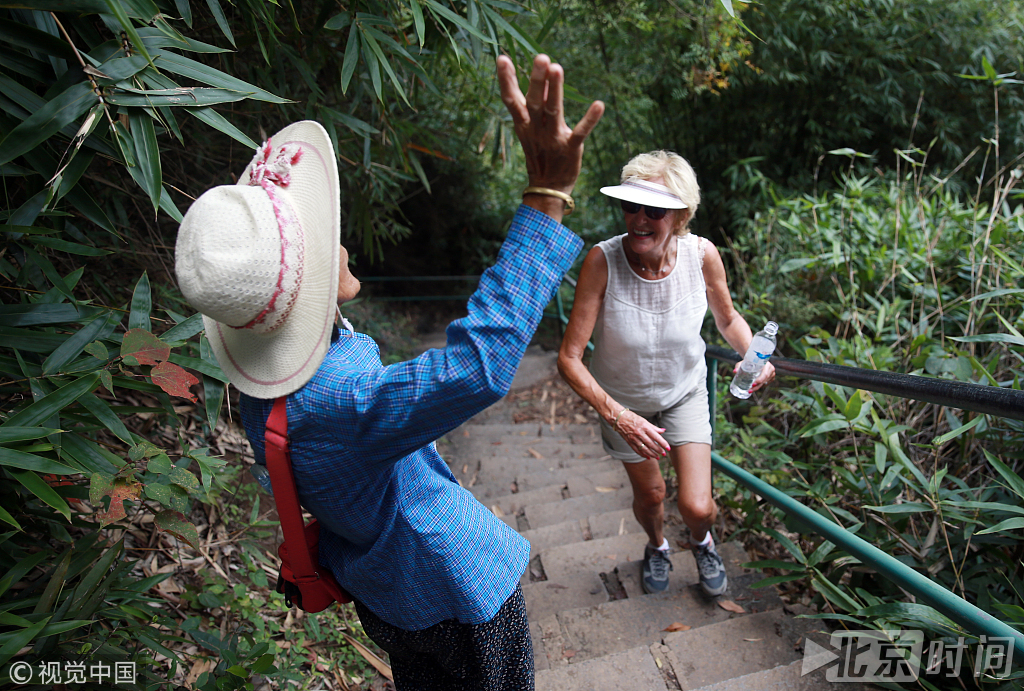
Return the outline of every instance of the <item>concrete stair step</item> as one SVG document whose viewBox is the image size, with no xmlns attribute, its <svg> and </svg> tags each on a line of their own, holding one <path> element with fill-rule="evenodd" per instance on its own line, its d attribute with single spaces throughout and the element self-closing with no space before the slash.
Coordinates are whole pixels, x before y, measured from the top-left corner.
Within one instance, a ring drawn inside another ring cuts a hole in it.
<svg viewBox="0 0 1024 691">
<path fill-rule="evenodd" d="M 802 660 L 803 643 L 808 634 L 821 626 L 816 620 L 794 618 L 781 610 L 772 610 L 709 625 L 696 630 L 668 633 L 664 636 L 663 643 L 665 653 L 683 689 L 695 689 L 764 670 Z"/>
<path fill-rule="evenodd" d="M 474 488 L 469 489 L 487 508 L 497 515 L 515 514 L 528 505 L 553 502 L 559 502 L 563 500 L 563 488 L 554 485 L 533 490 L 511 494 L 507 493 L 501 496 L 491 497 L 482 496 L 485 492 L 474 492 Z M 498 507 L 501 511 L 496 511 L 494 507 Z"/>
<path fill-rule="evenodd" d="M 609 595 L 599 574 L 592 572 L 578 572 L 563 574 L 556 578 L 524 584 L 522 588 L 527 605 L 528 620 L 534 619 L 550 613 L 598 605 L 609 601 Z"/>
<path fill-rule="evenodd" d="M 579 472 L 570 476 L 567 480 L 567 485 L 570 497 L 577 497 L 597 493 L 607 492 L 630 487 L 630 481 L 620 462 L 618 467 L 612 470 L 596 471 L 585 466 L 578 466 Z"/>
<path fill-rule="evenodd" d="M 571 478 L 578 477 L 582 474 L 587 475 L 609 472 L 619 470 L 626 477 L 621 462 L 612 459 L 606 460 L 596 460 L 592 459 L 588 463 L 565 468 L 561 467 L 520 474 L 516 480 L 519 491 L 526 491 L 550 485 L 565 486 Z"/>
<path fill-rule="evenodd" d="M 585 520 L 573 520 L 529 530 L 521 531 L 521 535 L 531 542 L 531 558 L 552 547 L 582 542 L 586 539 L 585 529 L 587 524 Z"/>
<path fill-rule="evenodd" d="M 647 539 L 646 535 L 637 534 L 625 535 L 556 546 L 541 550 L 540 555 L 545 574 L 550 579 L 563 578 L 576 572 L 601 573 L 613 572 L 620 562 L 629 562 L 642 559 Z"/>
<path fill-rule="evenodd" d="M 596 690 L 637 691 L 667 691 L 667 687 L 650 649 L 644 646 L 632 648 L 601 658 L 544 670 L 536 674 L 536 691 L 592 691 Z"/>
<path fill-rule="evenodd" d="M 602 492 L 584 496 L 566 499 L 560 502 L 532 505 L 528 505 L 525 510 L 527 520 L 531 529 L 575 519 L 588 518 L 593 515 L 627 508 L 632 506 L 633 497 L 631 488 L 624 488 L 611 492 Z"/>
<path fill-rule="evenodd" d="M 666 593 L 673 593 L 699 583 L 699 576 L 692 552 L 680 549 L 673 545 L 673 550 L 670 554 L 670 560 L 673 564 L 673 570 L 670 575 L 670 583 Z M 616 566 L 616 574 L 628 597 L 632 598 L 643 596 L 642 583 L 642 554 L 639 559 L 627 561 Z M 742 546 L 734 542 L 717 545 L 718 551 L 723 560 L 729 579 L 735 574 L 749 573 L 741 565 L 750 560 Z M 729 599 L 729 591 L 723 597 Z"/>
<path fill-rule="evenodd" d="M 782 603 L 774 591 L 750 591 L 749 585 L 762 577 L 758 573 L 742 574 L 731 573 L 729 590 L 723 597 L 716 600 L 708 599 L 698 585 L 690 585 L 674 592 L 611 601 L 594 607 L 564 611 L 555 615 L 560 629 L 557 643 L 562 649 L 552 648 L 545 639 L 545 652 L 551 662 L 562 659 L 568 649 L 573 651 L 573 662 L 596 658 L 624 650 L 639 643 L 650 645 L 661 641 L 667 627 L 677 622 L 695 628 L 702 627 L 732 618 L 747 616 L 732 613 L 719 606 L 718 601 L 728 599 L 742 606 L 750 613 L 781 608 Z"/>
<path fill-rule="evenodd" d="M 802 676 L 802 661 L 796 661 L 786 665 L 782 665 L 694 689 L 694 691 L 860 691 L 868 691 L 879 688 L 868 684 L 849 682 L 828 682 L 824 670 L 819 670 Z"/>
<path fill-rule="evenodd" d="M 628 477 L 618 461 L 611 464 L 601 462 L 596 469 L 589 465 L 576 465 L 539 471 L 515 477 L 512 481 L 479 483 L 479 471 L 461 473 L 464 475 L 475 475 L 478 480 L 460 478 L 466 488 L 484 504 L 490 505 L 494 498 L 546 489 L 551 487 L 566 488 L 570 497 L 574 497 L 620 489 L 629 485 Z M 459 476 L 461 469 L 457 469 L 456 475 Z"/>
</svg>

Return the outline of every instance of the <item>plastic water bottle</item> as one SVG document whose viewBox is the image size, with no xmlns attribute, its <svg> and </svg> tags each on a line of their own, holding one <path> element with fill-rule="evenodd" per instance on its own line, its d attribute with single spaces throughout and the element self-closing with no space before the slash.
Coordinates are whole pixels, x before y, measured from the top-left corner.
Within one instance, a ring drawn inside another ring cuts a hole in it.
<svg viewBox="0 0 1024 691">
<path fill-rule="evenodd" d="M 755 380 L 759 375 L 772 354 L 776 346 L 776 335 L 778 331 L 778 324 L 773 321 L 768 321 L 763 330 L 756 333 L 730 385 L 730 392 L 737 398 L 746 399 L 751 396 L 750 390 Z"/>
<path fill-rule="evenodd" d="M 269 471 L 265 465 L 255 463 L 249 467 L 250 473 L 263 490 L 264 490 L 273 497 L 273 492 L 270 474 Z"/>
</svg>

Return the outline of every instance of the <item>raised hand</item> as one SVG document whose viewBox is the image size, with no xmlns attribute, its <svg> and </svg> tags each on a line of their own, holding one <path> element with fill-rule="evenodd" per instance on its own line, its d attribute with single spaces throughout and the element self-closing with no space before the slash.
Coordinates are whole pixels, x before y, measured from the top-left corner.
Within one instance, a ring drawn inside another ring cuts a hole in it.
<svg viewBox="0 0 1024 691">
<path fill-rule="evenodd" d="M 503 101 L 513 118 L 514 128 L 524 151 L 530 186 L 545 187 L 568 193 L 572 191 L 580 171 L 584 142 L 604 113 L 604 103 L 595 101 L 573 130 L 565 123 L 563 99 L 564 73 L 560 65 L 552 63 L 548 56 L 542 54 L 535 56 L 528 91 L 525 97 L 519 88 L 514 65 L 507 56 L 499 57 L 497 63 L 498 78 Z"/>
</svg>

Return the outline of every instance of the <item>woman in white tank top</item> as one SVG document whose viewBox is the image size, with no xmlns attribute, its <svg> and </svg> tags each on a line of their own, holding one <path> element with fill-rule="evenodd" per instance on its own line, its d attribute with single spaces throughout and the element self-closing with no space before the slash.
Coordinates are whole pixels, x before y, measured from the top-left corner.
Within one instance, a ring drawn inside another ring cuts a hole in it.
<svg viewBox="0 0 1024 691">
<path fill-rule="evenodd" d="M 722 259 L 712 242 L 690 235 L 687 227 L 701 200 L 694 171 L 683 158 L 671 152 L 659 151 L 634 157 L 622 170 L 622 184 L 600 190 L 621 201 L 627 233 L 597 244 L 588 254 L 581 269 L 574 304 L 559 355 L 559 371 L 572 388 L 596 410 L 602 418 L 602 437 L 607 453 L 623 461 L 634 492 L 634 514 L 650 539 L 645 555 L 642 583 L 647 592 L 661 592 L 668 586 L 669 546 L 664 534 L 664 483 L 658 460 L 668 454 L 679 477 L 678 507 L 690 532 L 702 587 L 710 596 L 720 595 L 727 587 L 726 573 L 709 531 L 717 515 L 711 484 L 711 432 L 706 384 L 705 344 L 699 332 L 709 306 L 720 334 L 738 353 L 744 353 L 752 340 L 751 329 L 732 304 Z M 593 337 L 595 348 L 589 370 L 581 363 L 586 344 Z M 757 389 L 775 376 L 770 362 L 752 388 Z"/>
</svg>

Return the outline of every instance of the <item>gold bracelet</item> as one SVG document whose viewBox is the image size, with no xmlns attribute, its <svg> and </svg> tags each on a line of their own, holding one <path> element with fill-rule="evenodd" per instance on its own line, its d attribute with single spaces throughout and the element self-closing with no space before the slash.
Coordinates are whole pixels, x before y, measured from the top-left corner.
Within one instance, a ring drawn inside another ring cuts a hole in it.
<svg viewBox="0 0 1024 691">
<path fill-rule="evenodd" d="M 537 194 L 554 197 L 565 201 L 565 215 L 571 214 L 575 208 L 575 203 L 573 199 L 569 194 L 553 189 L 542 187 L 529 186 L 523 190 L 523 196 L 530 194 Z"/>
<path fill-rule="evenodd" d="M 612 426 L 614 430 L 618 431 L 618 426 L 619 420 L 624 412 L 628 411 L 630 409 L 623 407 L 616 416 Z"/>
</svg>

